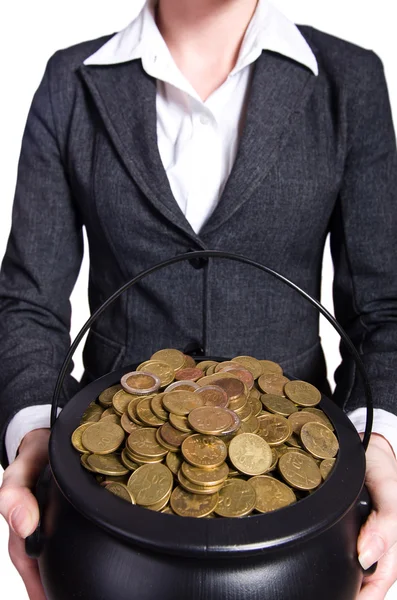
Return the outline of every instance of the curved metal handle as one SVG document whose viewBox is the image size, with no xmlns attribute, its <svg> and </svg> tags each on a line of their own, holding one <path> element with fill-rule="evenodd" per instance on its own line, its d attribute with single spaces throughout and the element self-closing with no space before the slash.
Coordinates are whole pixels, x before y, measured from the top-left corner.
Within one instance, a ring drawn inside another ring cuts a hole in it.
<svg viewBox="0 0 397 600">
<path fill-rule="evenodd" d="M 364 365 L 357 350 L 345 331 L 330 313 L 316 300 L 284 276 L 262 264 L 240 255 L 223 251 L 197 251 L 181 254 L 159 263 L 140 273 L 121 287 L 100 306 L 88 319 L 74 340 L 67 354 L 58 376 L 52 400 L 51 421 L 51 428 L 55 423 L 59 399 L 63 383 L 75 351 L 85 334 L 91 326 L 111 304 L 117 300 L 122 294 L 147 276 L 170 265 L 187 260 L 206 258 L 221 258 L 235 261 L 252 266 L 273 276 L 296 291 L 318 309 L 321 314 L 327 319 L 336 330 L 354 358 L 358 369 L 363 379 L 367 407 L 366 424 L 363 440 L 363 445 L 366 451 L 372 430 L 373 418 L 373 403 L 370 385 Z"/>
</svg>

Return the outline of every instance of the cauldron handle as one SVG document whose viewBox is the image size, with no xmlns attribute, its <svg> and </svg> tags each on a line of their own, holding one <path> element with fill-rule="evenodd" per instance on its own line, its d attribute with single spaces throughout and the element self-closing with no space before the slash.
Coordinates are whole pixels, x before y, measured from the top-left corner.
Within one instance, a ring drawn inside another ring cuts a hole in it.
<svg viewBox="0 0 397 600">
<path fill-rule="evenodd" d="M 373 403 L 371 389 L 365 367 L 355 346 L 341 326 L 325 307 L 298 286 L 276 271 L 244 256 L 224 251 L 206 250 L 204 251 L 194 251 L 178 255 L 161 262 L 140 273 L 126 283 L 111 296 L 91 315 L 75 338 L 66 356 L 58 376 L 52 400 L 51 421 L 51 428 L 56 420 L 59 400 L 64 380 L 69 368 L 70 363 L 77 348 L 85 334 L 91 326 L 111 304 L 115 302 L 123 293 L 148 276 L 168 266 L 184 261 L 189 261 L 199 259 L 217 258 L 233 260 L 256 268 L 271 275 L 296 291 L 313 305 L 331 324 L 338 333 L 354 358 L 357 367 L 363 379 L 367 410 L 365 431 L 362 443 L 366 451 L 372 430 L 373 418 Z"/>
</svg>

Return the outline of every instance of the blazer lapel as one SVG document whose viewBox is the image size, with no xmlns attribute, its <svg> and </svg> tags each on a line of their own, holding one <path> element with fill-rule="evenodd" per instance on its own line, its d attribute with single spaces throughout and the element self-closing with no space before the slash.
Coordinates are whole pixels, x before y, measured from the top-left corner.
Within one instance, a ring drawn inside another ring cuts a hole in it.
<svg viewBox="0 0 397 600">
<path fill-rule="evenodd" d="M 253 192 L 267 175 L 277 160 L 282 146 L 286 143 L 294 114 L 303 109 L 313 89 L 316 77 L 309 69 L 289 59 L 272 52 L 264 51 L 255 63 L 254 71 L 245 121 L 236 160 L 219 202 L 214 211 L 202 228 L 200 235 L 206 235 L 214 231 L 234 214 L 250 197 Z"/>
<path fill-rule="evenodd" d="M 187 234 L 197 243 L 204 248 L 203 244 L 193 230 L 180 209 L 172 193 L 158 150 L 156 124 L 156 80 L 146 74 L 138 60 L 115 65 L 102 66 L 80 65 L 79 70 L 93 98 L 108 132 L 119 155 L 132 177 L 152 204 L 165 218 Z"/>
</svg>

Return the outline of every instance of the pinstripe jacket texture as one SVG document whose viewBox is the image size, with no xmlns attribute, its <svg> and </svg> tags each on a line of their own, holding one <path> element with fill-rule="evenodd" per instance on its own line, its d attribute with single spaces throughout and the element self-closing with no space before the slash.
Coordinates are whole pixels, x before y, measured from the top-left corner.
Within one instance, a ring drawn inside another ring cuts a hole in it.
<svg viewBox="0 0 397 600">
<path fill-rule="evenodd" d="M 87 231 L 90 257 L 89 300 L 92 311 L 133 275 L 162 260 L 191 250 L 210 249 L 237 252 L 279 271 L 315 297 L 319 298 L 324 242 L 329 231 L 335 269 L 334 292 L 336 316 L 362 355 L 374 392 L 375 406 L 397 413 L 397 173 L 396 146 L 388 94 L 381 60 L 373 53 L 307 26 L 298 26 L 317 57 L 319 77 L 304 66 L 278 54 L 264 50 L 256 62 L 246 119 L 236 161 L 218 205 L 198 235 L 193 231 L 173 197 L 156 144 L 156 80 L 145 73 L 139 60 L 105 66 L 83 65 L 83 61 L 109 39 L 111 35 L 59 51 L 51 57 L 29 112 L 21 150 L 11 232 L 0 275 L 0 437 L 14 414 L 26 406 L 50 402 L 56 377 L 69 345 L 70 295 L 79 271 L 83 250 L 82 227 Z M 116 368 L 143 360 L 160 347 L 197 348 L 209 355 L 227 357 L 244 353 L 280 362 L 289 374 L 312 382 L 326 393 L 330 393 L 319 333 L 319 313 L 297 293 L 264 273 L 231 261 L 214 260 L 181 263 L 152 275 L 110 308 L 91 330 L 84 351 L 85 372 L 81 383 L 69 376 L 63 403 L 83 384 Z M 352 360 L 343 349 L 343 360 L 336 374 L 335 401 L 350 410 L 363 405 L 363 387 Z M 2 443 L 1 462 L 8 463 Z"/>
</svg>

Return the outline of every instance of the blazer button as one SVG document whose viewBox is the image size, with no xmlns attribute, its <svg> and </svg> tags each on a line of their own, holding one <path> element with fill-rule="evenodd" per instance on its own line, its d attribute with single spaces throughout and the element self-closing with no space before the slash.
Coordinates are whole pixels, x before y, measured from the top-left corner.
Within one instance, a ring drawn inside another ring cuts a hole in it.
<svg viewBox="0 0 397 600">
<path fill-rule="evenodd" d="M 201 346 L 199 342 L 192 341 L 186 345 L 183 351 L 184 354 L 199 356 L 203 356 L 205 355 L 205 351 L 203 347 Z"/>
<path fill-rule="evenodd" d="M 194 268 L 198 270 L 204 268 L 208 263 L 208 258 L 204 258 L 200 257 L 201 258 L 193 258 L 188 261 L 191 265 Z M 191 248 L 187 249 L 187 252 L 194 252 L 195 250 Z"/>
</svg>

